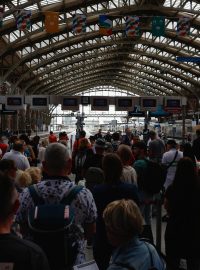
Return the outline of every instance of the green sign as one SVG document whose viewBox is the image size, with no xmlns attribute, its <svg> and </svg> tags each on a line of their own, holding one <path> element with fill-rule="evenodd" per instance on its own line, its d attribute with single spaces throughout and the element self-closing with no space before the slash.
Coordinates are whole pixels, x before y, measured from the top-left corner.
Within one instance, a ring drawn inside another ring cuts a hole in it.
<svg viewBox="0 0 200 270">
<path fill-rule="evenodd" d="M 165 34 L 165 18 L 162 16 L 155 16 L 157 17 L 153 17 L 152 22 L 152 35 L 157 37 L 164 36 Z"/>
</svg>

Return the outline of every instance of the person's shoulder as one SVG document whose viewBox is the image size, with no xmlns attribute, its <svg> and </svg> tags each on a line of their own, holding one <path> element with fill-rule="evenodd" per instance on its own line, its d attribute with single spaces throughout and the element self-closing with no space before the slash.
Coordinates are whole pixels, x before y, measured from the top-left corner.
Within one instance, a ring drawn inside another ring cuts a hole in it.
<svg viewBox="0 0 200 270">
<path fill-rule="evenodd" d="M 183 157 L 183 152 L 179 150 L 178 151 L 178 155 L 182 157 Z"/>
<path fill-rule="evenodd" d="M 82 188 L 78 193 L 77 199 L 78 198 L 80 199 L 81 197 L 82 200 L 89 201 L 93 200 L 93 196 L 90 190 L 85 187 L 82 187 Z"/>
<path fill-rule="evenodd" d="M 13 235 L 12 235 L 9 237 L 13 244 L 12 245 L 17 247 L 21 249 L 22 250 L 24 249 L 25 251 L 29 250 L 32 254 L 33 253 L 40 255 L 44 255 L 43 251 L 42 250 L 39 246 L 32 242 L 27 240 L 22 239 L 17 236 Z"/>
<path fill-rule="evenodd" d="M 166 151 L 163 155 L 163 157 L 167 157 L 172 155 L 173 153 L 173 151 L 169 150 L 170 151 Z"/>
<path fill-rule="evenodd" d="M 93 194 L 95 197 L 95 195 L 103 192 L 107 190 L 108 190 L 109 186 L 106 184 L 99 184 L 95 186 L 93 190 Z"/>
<path fill-rule="evenodd" d="M 3 157 L 2 159 L 6 159 L 5 158 L 11 155 L 11 152 L 6 152 Z"/>
<path fill-rule="evenodd" d="M 140 160 L 136 160 L 134 163 L 134 168 L 137 167 L 146 167 L 147 165 L 147 161 L 143 159 L 138 159 Z"/>
<path fill-rule="evenodd" d="M 122 188 L 124 190 L 131 190 L 131 192 L 134 192 L 132 191 L 137 192 L 137 187 L 134 183 L 120 182 L 120 188 Z"/>
</svg>

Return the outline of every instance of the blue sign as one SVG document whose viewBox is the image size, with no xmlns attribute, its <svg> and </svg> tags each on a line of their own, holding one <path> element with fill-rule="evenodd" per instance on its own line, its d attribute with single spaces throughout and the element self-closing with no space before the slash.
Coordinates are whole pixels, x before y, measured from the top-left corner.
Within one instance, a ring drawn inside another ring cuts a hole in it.
<svg viewBox="0 0 200 270">
<path fill-rule="evenodd" d="M 200 62 L 200 57 L 176 57 L 176 61 L 179 62 Z"/>
<path fill-rule="evenodd" d="M 168 112 L 164 111 L 162 106 L 160 105 L 158 105 L 157 108 L 158 109 L 154 112 L 149 112 L 149 117 L 162 117 L 167 116 L 165 117 L 172 115 Z"/>
</svg>

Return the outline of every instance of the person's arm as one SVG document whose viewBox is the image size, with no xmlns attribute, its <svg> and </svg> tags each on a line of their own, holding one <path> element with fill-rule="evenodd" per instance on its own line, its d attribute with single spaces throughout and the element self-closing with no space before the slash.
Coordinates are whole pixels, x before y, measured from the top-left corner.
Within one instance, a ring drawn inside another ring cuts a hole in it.
<svg viewBox="0 0 200 270">
<path fill-rule="evenodd" d="M 30 168 L 30 165 L 27 157 L 25 155 L 23 160 L 24 162 L 23 166 L 24 168 L 25 171 L 27 168 Z"/>
<path fill-rule="evenodd" d="M 96 223 L 94 222 L 92 223 L 85 223 L 84 230 L 85 234 L 85 238 L 87 239 L 91 239 L 91 238 L 96 232 Z"/>
<path fill-rule="evenodd" d="M 84 200 L 88 200 L 87 201 L 85 205 L 86 209 L 85 215 L 86 214 L 84 222 L 84 230 L 86 239 L 91 239 L 91 238 L 94 234 L 96 232 L 96 228 L 97 210 L 96 205 L 92 194 L 89 190 L 85 189 L 84 191 L 85 193 Z"/>
<path fill-rule="evenodd" d="M 154 154 L 152 150 L 152 142 L 150 141 L 148 149 L 148 156 L 151 158 L 155 157 L 154 156 Z"/>
<path fill-rule="evenodd" d="M 28 148 L 30 152 L 30 157 L 31 155 L 32 160 L 35 160 L 36 156 L 35 158 L 35 154 L 33 150 L 32 146 L 29 145 Z"/>
<path fill-rule="evenodd" d="M 167 164 L 166 155 L 164 154 L 162 158 L 161 164 L 162 163 L 163 164 Z"/>
<path fill-rule="evenodd" d="M 34 206 L 30 197 L 30 192 L 29 194 L 28 188 L 25 188 L 20 194 L 19 199 L 20 203 L 19 208 L 17 212 L 15 222 L 20 225 L 20 231 L 23 236 L 27 235 L 28 229 L 28 212 L 30 208 Z"/>
<path fill-rule="evenodd" d="M 133 183 L 137 185 L 137 174 L 135 169 L 133 168 L 132 167 L 131 181 Z"/>
</svg>

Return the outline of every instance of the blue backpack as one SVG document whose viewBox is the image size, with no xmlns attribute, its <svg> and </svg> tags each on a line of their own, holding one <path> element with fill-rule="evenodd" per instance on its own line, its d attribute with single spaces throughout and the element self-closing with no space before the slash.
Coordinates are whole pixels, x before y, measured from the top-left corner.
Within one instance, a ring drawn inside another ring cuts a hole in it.
<svg viewBox="0 0 200 270">
<path fill-rule="evenodd" d="M 69 232 L 72 224 L 73 224 L 74 218 L 74 212 L 70 205 L 77 195 L 83 188 L 82 186 L 74 186 L 67 193 L 59 203 L 55 204 L 47 204 L 44 199 L 39 196 L 37 188 L 37 184 L 32 186 L 28 187 L 30 194 L 35 206 L 29 211 L 28 216 L 28 224 L 32 241 L 39 245 L 45 253 L 48 259 L 51 269 L 55 269 L 59 270 L 64 269 L 68 269 L 72 268 L 77 256 L 78 252 L 78 248 L 74 234 Z"/>
</svg>

